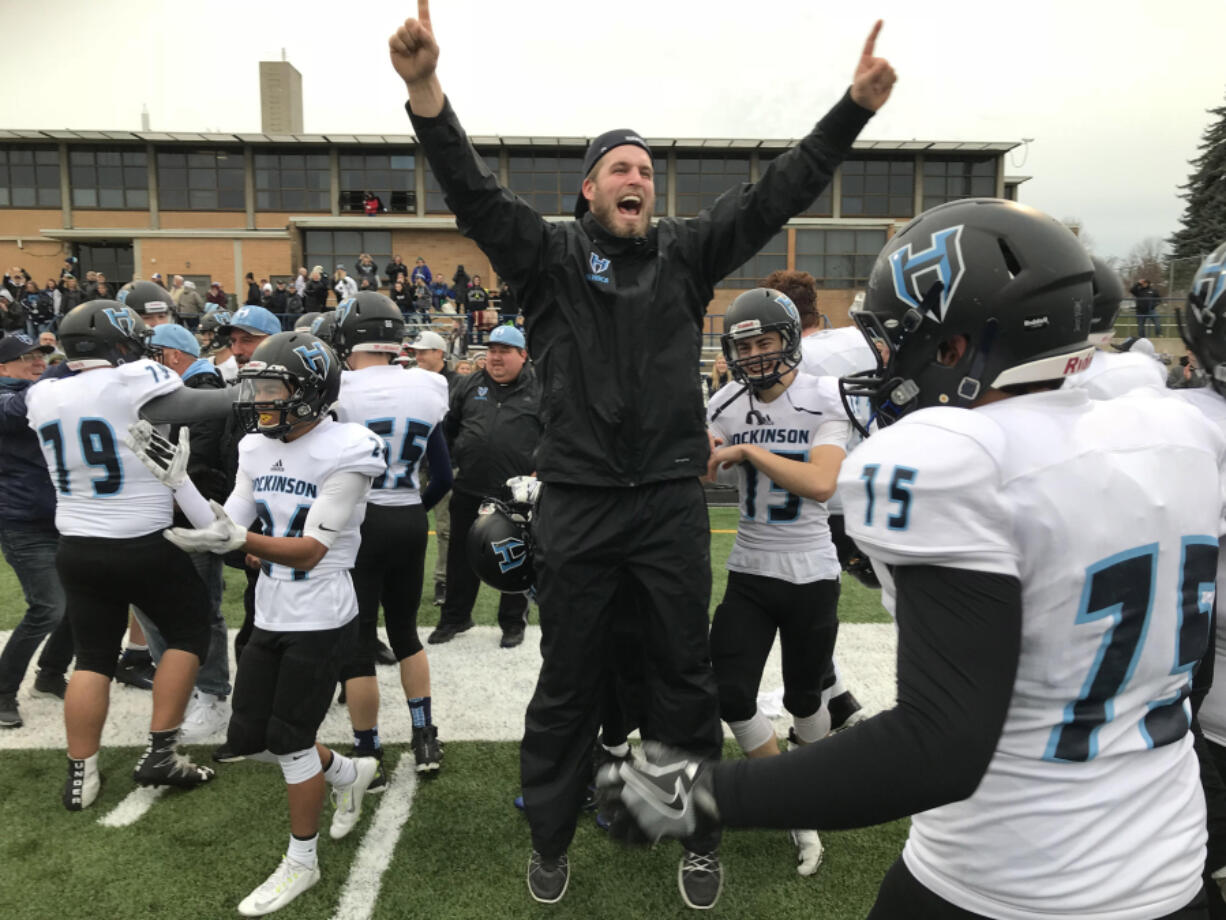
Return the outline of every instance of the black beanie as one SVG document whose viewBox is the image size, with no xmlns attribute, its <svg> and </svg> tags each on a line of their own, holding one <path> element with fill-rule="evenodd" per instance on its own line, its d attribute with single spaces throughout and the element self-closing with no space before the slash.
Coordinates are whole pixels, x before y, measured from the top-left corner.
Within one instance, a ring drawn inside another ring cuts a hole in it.
<svg viewBox="0 0 1226 920">
<path fill-rule="evenodd" d="M 630 129 L 616 129 L 604 133 L 592 141 L 584 155 L 582 176 L 586 178 L 602 157 L 609 151 L 617 147 L 627 145 L 637 146 L 652 157 L 652 152 L 646 141 L 638 134 Z M 588 210 L 588 203 L 582 192 L 582 180 L 574 211 L 574 217 L 579 220 Z"/>
</svg>

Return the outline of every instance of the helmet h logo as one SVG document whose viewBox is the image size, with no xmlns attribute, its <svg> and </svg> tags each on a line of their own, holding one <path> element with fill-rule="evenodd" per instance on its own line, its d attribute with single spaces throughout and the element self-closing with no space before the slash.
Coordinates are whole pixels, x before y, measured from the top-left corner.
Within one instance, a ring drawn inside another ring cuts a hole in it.
<svg viewBox="0 0 1226 920">
<path fill-rule="evenodd" d="M 589 261 L 591 269 L 594 274 L 604 274 L 608 269 L 610 264 L 610 260 L 600 257 L 596 252 L 591 251 Z"/>
<path fill-rule="evenodd" d="M 352 298 L 345 300 L 338 305 L 336 309 L 336 325 L 339 326 L 344 322 L 348 314 L 357 302 Z"/>
<path fill-rule="evenodd" d="M 1191 288 L 1192 295 L 1189 299 L 1189 306 L 1196 312 L 1198 320 L 1207 328 L 1213 327 L 1215 317 L 1214 308 L 1226 291 L 1226 252 L 1217 263 L 1207 261 L 1202 265 L 1194 279 Z"/>
<path fill-rule="evenodd" d="M 326 376 L 330 367 L 330 359 L 325 349 L 321 345 L 313 344 L 309 346 L 305 345 L 294 347 L 294 353 L 298 355 L 306 366 L 312 370 L 315 374 L 322 378 Z"/>
<path fill-rule="evenodd" d="M 943 321 L 949 305 L 965 272 L 965 266 L 960 244 L 963 224 L 934 233 L 929 248 L 915 253 L 911 243 L 889 255 L 896 295 L 901 300 L 918 310 L 931 281 L 926 281 L 928 275 L 935 274 L 935 280 L 942 284 L 939 306 L 939 319 Z"/>
<path fill-rule="evenodd" d="M 117 310 L 113 308 L 105 308 L 103 312 L 113 326 L 126 336 L 133 336 L 135 326 L 132 316 L 126 309 L 122 310 Z"/>
<path fill-rule="evenodd" d="M 500 572 L 504 574 L 519 567 L 525 562 L 526 552 L 524 542 L 520 539 L 511 537 L 491 543 L 491 545 L 498 559 Z"/>
<path fill-rule="evenodd" d="M 774 300 L 782 306 L 786 311 L 791 319 L 798 322 L 800 319 L 799 313 L 792 300 L 781 292 Z"/>
</svg>

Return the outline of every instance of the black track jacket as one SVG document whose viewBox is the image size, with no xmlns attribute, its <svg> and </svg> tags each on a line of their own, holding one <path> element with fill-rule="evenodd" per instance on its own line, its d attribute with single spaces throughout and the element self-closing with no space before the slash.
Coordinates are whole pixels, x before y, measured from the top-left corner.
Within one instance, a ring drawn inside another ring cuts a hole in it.
<svg viewBox="0 0 1226 920">
<path fill-rule="evenodd" d="M 453 486 L 455 491 L 475 496 L 508 497 L 505 481 L 514 476 L 531 474 L 535 469 L 534 455 L 542 433 L 539 417 L 540 389 L 532 365 L 525 364 L 517 378 L 509 384 L 498 386 L 483 369 L 466 377 L 457 377 L 451 388 L 448 413 L 443 422 L 443 429 L 450 449 L 452 462 L 458 469 Z"/>
<path fill-rule="evenodd" d="M 519 294 L 527 324 L 529 350 L 541 379 L 543 436 L 537 454 L 536 470 L 541 481 L 594 486 L 630 486 L 705 474 L 708 448 L 702 399 L 695 377 L 700 360 L 702 323 L 716 283 L 757 253 L 791 217 L 809 206 L 825 186 L 872 114 L 845 95 L 806 138 L 766 167 L 757 183 L 732 188 L 694 219 L 658 219 L 645 239 L 623 239 L 608 234 L 588 212 L 580 221 L 550 222 L 500 184 L 471 145 L 448 100 L 437 118 L 416 117 L 406 103 L 416 134 L 462 233 L 477 242 L 497 273 Z"/>
</svg>

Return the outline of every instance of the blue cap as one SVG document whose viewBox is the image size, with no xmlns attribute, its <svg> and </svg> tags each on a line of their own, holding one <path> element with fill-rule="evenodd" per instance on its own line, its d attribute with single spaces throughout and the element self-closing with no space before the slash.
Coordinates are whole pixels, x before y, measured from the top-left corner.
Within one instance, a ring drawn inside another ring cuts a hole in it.
<svg viewBox="0 0 1226 920">
<path fill-rule="evenodd" d="M 262 307 L 248 304 L 232 314 L 230 321 L 219 329 L 224 330 L 239 328 L 256 335 L 273 335 L 282 331 L 281 324 L 273 313 Z"/>
<path fill-rule="evenodd" d="M 490 333 L 489 344 L 500 344 L 523 349 L 526 345 L 523 333 L 513 325 L 499 325 Z"/>
<path fill-rule="evenodd" d="M 170 323 L 154 326 L 150 342 L 152 346 L 159 347 L 173 348 L 195 357 L 200 357 L 200 346 L 195 337 L 184 327 Z"/>
</svg>

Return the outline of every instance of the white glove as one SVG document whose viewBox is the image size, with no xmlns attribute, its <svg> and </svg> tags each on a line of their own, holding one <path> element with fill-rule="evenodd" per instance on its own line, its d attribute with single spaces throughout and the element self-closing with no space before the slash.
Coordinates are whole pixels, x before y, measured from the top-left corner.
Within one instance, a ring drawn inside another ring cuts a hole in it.
<svg viewBox="0 0 1226 920">
<path fill-rule="evenodd" d="M 213 523 L 203 528 L 170 528 L 164 531 L 165 538 L 185 551 L 197 553 L 208 552 L 223 554 L 240 548 L 247 542 L 248 532 L 229 517 L 223 506 L 211 500 L 209 504 L 215 516 Z"/>
<path fill-rule="evenodd" d="M 142 419 L 130 426 L 124 443 L 160 482 L 172 490 L 180 488 L 188 478 L 186 470 L 190 452 L 189 433 L 186 425 L 180 428 L 177 444 L 171 442 L 157 431 L 152 424 Z"/>
<path fill-rule="evenodd" d="M 507 480 L 506 484 L 510 490 L 511 496 L 513 502 L 531 505 L 536 502 L 541 484 L 535 476 L 516 476 Z"/>
</svg>

